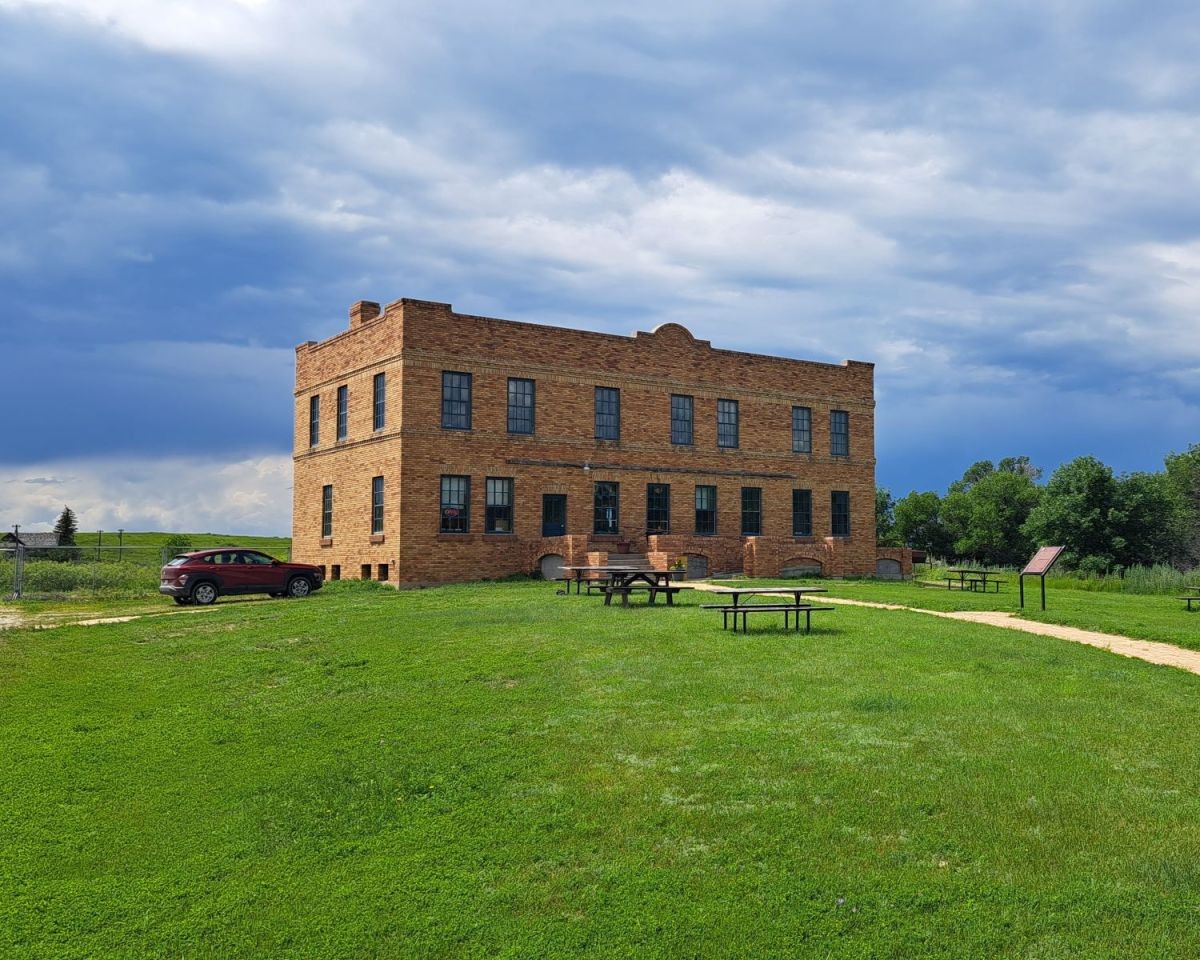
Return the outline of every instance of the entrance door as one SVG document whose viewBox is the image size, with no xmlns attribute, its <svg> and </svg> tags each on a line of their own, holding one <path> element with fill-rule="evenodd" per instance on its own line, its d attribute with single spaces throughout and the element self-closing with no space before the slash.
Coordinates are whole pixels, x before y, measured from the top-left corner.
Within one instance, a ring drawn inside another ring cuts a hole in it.
<svg viewBox="0 0 1200 960">
<path fill-rule="evenodd" d="M 566 494 L 544 494 L 543 498 L 542 537 L 564 536 L 566 528 Z"/>
</svg>

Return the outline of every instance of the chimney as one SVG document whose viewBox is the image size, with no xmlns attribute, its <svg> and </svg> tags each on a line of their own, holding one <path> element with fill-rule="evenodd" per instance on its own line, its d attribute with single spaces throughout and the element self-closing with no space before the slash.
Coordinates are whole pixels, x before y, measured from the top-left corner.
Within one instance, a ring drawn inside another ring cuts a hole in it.
<svg viewBox="0 0 1200 960">
<path fill-rule="evenodd" d="M 352 329 L 368 322 L 380 316 L 381 308 L 379 303 L 370 301 L 356 301 L 349 309 L 350 328 Z"/>
</svg>

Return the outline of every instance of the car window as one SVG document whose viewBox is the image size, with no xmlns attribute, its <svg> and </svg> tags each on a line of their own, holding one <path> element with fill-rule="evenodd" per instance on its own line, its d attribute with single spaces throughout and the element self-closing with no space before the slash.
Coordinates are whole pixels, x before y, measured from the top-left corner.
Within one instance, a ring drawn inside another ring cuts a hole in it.
<svg viewBox="0 0 1200 960">
<path fill-rule="evenodd" d="M 212 562 L 225 565 L 237 563 L 237 554 L 231 551 L 229 552 L 223 552 L 212 555 Z"/>
<path fill-rule="evenodd" d="M 254 551 L 245 551 L 243 555 L 245 563 L 269 565 L 273 562 L 271 557 L 265 555 Z"/>
<path fill-rule="evenodd" d="M 190 559 L 186 556 L 177 556 L 168 562 L 167 566 L 176 567 L 186 564 Z"/>
</svg>

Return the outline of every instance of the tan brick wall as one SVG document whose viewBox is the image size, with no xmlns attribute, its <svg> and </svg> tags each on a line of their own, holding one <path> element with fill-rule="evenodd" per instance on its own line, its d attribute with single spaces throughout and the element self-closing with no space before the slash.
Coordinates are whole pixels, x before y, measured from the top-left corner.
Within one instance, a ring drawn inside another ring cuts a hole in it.
<svg viewBox="0 0 1200 960">
<path fill-rule="evenodd" d="M 530 571 L 540 556 L 566 548 L 574 561 L 591 549 L 614 550 L 616 538 L 592 537 L 592 484 L 603 479 L 620 483 L 621 536 L 633 542 L 634 552 L 651 552 L 651 539 L 666 553 L 705 553 L 713 570 L 752 567 L 759 575 L 773 575 L 790 556 L 818 556 L 829 573 L 872 573 L 875 561 L 874 520 L 873 366 L 865 363 L 825 364 L 712 349 L 675 324 L 625 337 L 459 315 L 445 305 L 401 299 L 373 320 L 369 304 L 351 329 L 323 343 L 297 348 L 294 549 L 298 559 L 342 567 L 342 575 L 356 577 L 362 563 L 389 563 L 391 577 L 402 583 L 444 582 Z M 439 534 L 440 478 L 445 473 L 471 476 L 471 533 Z M 441 429 L 441 371 L 472 373 L 472 430 Z M 484 535 L 485 477 L 514 478 L 514 534 Z M 507 434 L 507 379 L 512 375 L 536 380 L 536 423 L 533 437 Z M 594 440 L 594 387 L 611 386 L 621 389 L 620 441 Z M 646 484 L 670 483 L 672 537 L 645 537 Z M 567 539 L 554 545 L 540 537 L 542 493 L 567 494 Z M 670 445 L 670 394 L 690 394 L 694 399 L 694 445 L 682 448 Z M 718 535 L 692 537 L 695 485 L 718 487 Z M 763 488 L 763 534 L 751 548 L 741 534 L 741 487 Z M 717 448 L 716 401 L 723 397 L 739 402 L 740 444 L 734 451 Z M 812 489 L 814 538 L 807 544 L 791 538 L 791 490 Z M 370 479 L 378 473 L 386 477 L 385 543 L 370 543 Z M 852 537 L 829 541 L 831 489 L 851 493 Z M 830 410 L 848 410 L 852 429 L 849 459 L 829 456 Z M 791 406 L 812 407 L 813 453 L 791 452 Z M 388 376 L 386 429 L 372 432 L 371 378 L 382 369 Z M 335 486 L 334 536 L 327 546 L 320 543 L 320 486 Z M 346 443 L 335 443 L 336 388 L 349 386 L 349 435 Z M 308 448 L 308 397 L 321 395 L 321 445 Z"/>
</svg>

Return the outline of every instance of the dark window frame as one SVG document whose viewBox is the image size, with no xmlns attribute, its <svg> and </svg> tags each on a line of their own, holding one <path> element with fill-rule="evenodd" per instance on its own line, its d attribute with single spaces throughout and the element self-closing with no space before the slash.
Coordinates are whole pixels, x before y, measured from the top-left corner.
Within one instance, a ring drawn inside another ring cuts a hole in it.
<svg viewBox="0 0 1200 960">
<path fill-rule="evenodd" d="M 672 394 L 670 399 L 671 407 L 670 439 L 672 444 L 682 446 L 692 446 L 694 442 L 694 397 L 690 395 L 680 395 Z"/>
<path fill-rule="evenodd" d="M 536 381 L 532 379 L 509 377 L 507 383 L 507 433 L 519 435 L 534 435 L 536 426 Z M 518 388 L 514 394 L 514 387 Z M 518 401 L 514 405 L 514 398 Z M 529 389 L 525 391 L 526 384 Z"/>
<path fill-rule="evenodd" d="M 371 535 L 381 535 L 384 531 L 384 477 L 380 475 L 372 477 L 371 506 Z"/>
<path fill-rule="evenodd" d="M 646 531 L 648 535 L 664 535 L 670 533 L 671 494 L 671 485 L 667 483 L 648 483 L 646 490 Z"/>
<path fill-rule="evenodd" d="M 374 374 L 372 385 L 373 391 L 373 430 L 378 431 L 384 429 L 386 422 L 386 374 L 382 372 Z"/>
<path fill-rule="evenodd" d="M 485 533 L 496 535 L 510 535 L 514 534 L 513 505 L 515 486 L 514 477 L 486 477 L 485 482 Z M 501 524 L 505 524 L 507 529 L 499 529 Z"/>
<path fill-rule="evenodd" d="M 596 386 L 594 396 L 594 410 L 595 440 L 619 441 L 621 424 L 621 392 L 619 388 Z"/>
<path fill-rule="evenodd" d="M 741 528 L 743 537 L 754 536 L 761 536 L 763 527 L 763 510 L 762 487 L 741 487 Z M 748 499 L 749 494 L 755 495 Z"/>
<path fill-rule="evenodd" d="M 717 399 L 717 446 L 724 449 L 737 449 L 740 444 L 740 420 L 739 401 L 730 399 Z"/>
<path fill-rule="evenodd" d="M 348 385 L 342 385 L 337 388 L 336 399 L 336 427 L 335 436 L 338 441 L 348 439 Z"/>
<path fill-rule="evenodd" d="M 442 406 L 441 427 L 445 430 L 457 430 L 470 431 L 472 426 L 473 376 L 470 372 L 442 370 Z"/>
<path fill-rule="evenodd" d="M 446 535 L 468 534 L 470 530 L 470 509 L 471 479 L 469 475 L 441 475 L 439 486 L 439 533 Z M 458 511 L 453 516 L 446 515 L 449 508 Z"/>
<path fill-rule="evenodd" d="M 334 489 L 332 484 L 327 484 L 322 486 L 322 504 L 321 535 L 322 539 L 328 539 L 332 537 L 333 525 L 333 493 Z"/>
<path fill-rule="evenodd" d="M 851 534 L 851 508 L 849 491 L 831 491 L 831 536 L 845 538 L 849 538 Z"/>
<path fill-rule="evenodd" d="M 840 457 L 850 457 L 850 417 L 848 411 L 840 410 L 831 410 L 830 417 L 830 450 L 831 456 Z"/>
<path fill-rule="evenodd" d="M 812 411 L 810 407 L 802 406 L 792 406 L 792 449 L 793 453 L 812 454 Z"/>
<path fill-rule="evenodd" d="M 812 514 L 812 489 L 792 489 L 792 537 L 813 537 Z"/>
<path fill-rule="evenodd" d="M 694 497 L 695 512 L 694 521 L 694 527 L 696 535 L 703 536 L 713 536 L 717 534 L 718 526 L 717 497 L 717 486 L 699 484 L 695 486 Z M 701 506 L 701 491 L 711 492 L 711 506 Z M 702 524 L 702 518 L 706 519 L 711 513 L 711 520 L 710 529 L 703 529 L 707 524 Z"/>
<path fill-rule="evenodd" d="M 620 529 L 620 483 L 615 481 L 595 481 L 593 485 L 593 535 L 619 535 Z M 602 517 L 602 511 L 611 509 L 611 517 L 606 516 Z"/>
<path fill-rule="evenodd" d="M 310 448 L 318 446 L 320 439 L 320 395 L 310 395 L 309 412 L 309 442 Z"/>
</svg>

